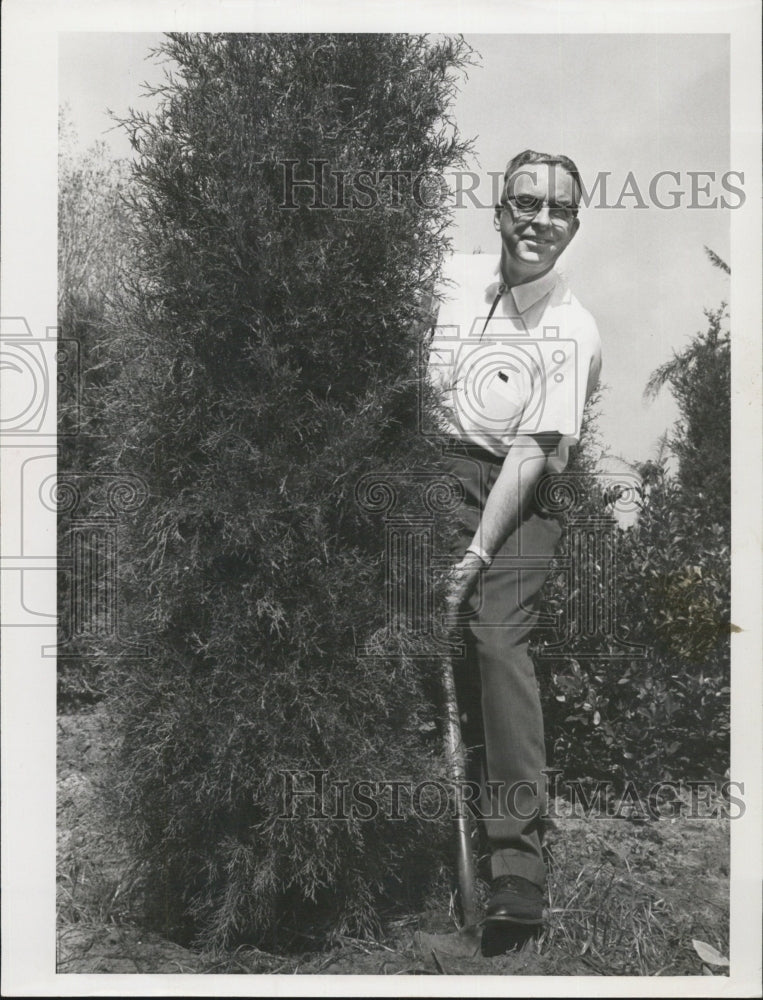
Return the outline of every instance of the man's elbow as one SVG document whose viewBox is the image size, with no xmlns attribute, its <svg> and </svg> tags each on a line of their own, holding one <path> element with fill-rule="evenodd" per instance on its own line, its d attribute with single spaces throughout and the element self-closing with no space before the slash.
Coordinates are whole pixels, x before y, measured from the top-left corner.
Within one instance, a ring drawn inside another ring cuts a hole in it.
<svg viewBox="0 0 763 1000">
<path fill-rule="evenodd" d="M 552 443 L 537 435 L 520 435 L 513 442 L 504 460 L 504 469 L 513 468 L 526 486 L 539 478 L 545 470 L 548 461 L 549 455 L 553 453 L 554 448 Z"/>
<path fill-rule="evenodd" d="M 569 458 L 569 447 L 570 439 L 557 432 L 545 432 L 532 435 L 521 435 L 516 438 L 506 459 L 520 467 L 522 477 L 526 485 L 535 481 L 546 473 L 560 473 L 565 469 Z"/>
<path fill-rule="evenodd" d="M 556 454 L 563 440 L 562 434 L 558 432 L 540 432 L 536 434 L 527 434 L 518 436 L 513 443 L 512 450 L 515 448 L 518 455 L 522 454 L 523 458 L 538 457 L 542 455 L 546 459 Z"/>
</svg>

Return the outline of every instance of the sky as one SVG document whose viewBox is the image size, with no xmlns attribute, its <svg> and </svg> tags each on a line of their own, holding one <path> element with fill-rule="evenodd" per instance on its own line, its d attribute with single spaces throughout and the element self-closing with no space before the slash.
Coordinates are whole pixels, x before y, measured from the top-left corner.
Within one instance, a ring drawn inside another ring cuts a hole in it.
<svg viewBox="0 0 763 1000">
<path fill-rule="evenodd" d="M 475 185 L 476 206 L 466 194 L 454 209 L 451 234 L 455 251 L 498 253 L 498 237 L 492 226 L 492 172 L 502 171 L 508 159 L 523 148 L 565 153 L 574 159 L 590 192 L 600 172 L 608 172 L 606 199 L 595 194 L 589 207 L 581 209 L 581 229 L 559 263 L 579 300 L 594 314 L 603 340 L 603 394 L 599 426 L 606 451 L 632 462 L 655 456 L 661 435 L 670 428 L 678 413 L 667 390 L 651 403 L 642 398 L 649 374 L 707 325 L 703 312 L 729 297 L 728 278 L 706 258 L 703 245 L 729 260 L 730 209 L 701 207 L 724 195 L 734 205 L 740 198 L 721 187 L 721 176 L 730 170 L 729 41 L 725 34 L 496 34 L 466 36 L 477 61 L 461 84 L 452 112 L 460 133 L 474 141 L 474 156 L 468 166 L 477 179 L 462 182 L 465 188 Z M 163 68 L 147 54 L 163 37 L 159 34 L 60 34 L 59 55 L 59 103 L 67 105 L 82 148 L 103 140 L 115 156 L 130 156 L 129 142 L 105 112 L 108 107 L 119 117 L 132 107 L 149 111 L 153 103 L 141 86 L 162 82 Z M 651 197 L 649 184 L 660 171 L 674 171 L 678 176 L 663 176 Z M 679 207 L 660 208 L 673 203 L 672 191 L 682 191 Z M 644 201 L 626 193 L 635 184 Z M 690 171 L 713 174 L 693 181 Z M 704 189 L 692 195 L 692 183 Z"/>
</svg>

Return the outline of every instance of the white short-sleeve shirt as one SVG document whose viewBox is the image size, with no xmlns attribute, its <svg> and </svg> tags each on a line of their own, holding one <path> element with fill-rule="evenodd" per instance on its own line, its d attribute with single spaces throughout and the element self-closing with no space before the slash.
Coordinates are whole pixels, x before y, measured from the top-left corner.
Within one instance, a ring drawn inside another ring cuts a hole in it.
<svg viewBox="0 0 763 1000">
<path fill-rule="evenodd" d="M 507 290 L 501 281 L 500 256 L 454 254 L 445 270 L 442 300 L 429 354 L 429 375 L 442 396 L 444 433 L 503 458 L 518 435 L 560 434 L 560 452 L 579 439 L 584 404 L 597 383 L 601 366 L 601 342 L 595 321 L 569 289 L 563 277 L 553 270 L 540 278 Z"/>
</svg>

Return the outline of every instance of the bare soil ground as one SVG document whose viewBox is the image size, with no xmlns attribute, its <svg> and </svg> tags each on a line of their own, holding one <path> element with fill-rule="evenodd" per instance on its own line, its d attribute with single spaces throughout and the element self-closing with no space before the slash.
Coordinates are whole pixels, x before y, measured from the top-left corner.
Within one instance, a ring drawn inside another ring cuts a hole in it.
<svg viewBox="0 0 763 1000">
<path fill-rule="evenodd" d="M 548 924 L 539 936 L 521 941 L 493 932 L 483 935 L 481 949 L 471 957 L 456 957 L 415 938 L 417 930 L 434 935 L 457 930 L 445 898 L 426 911 L 390 921 L 381 940 L 370 941 L 340 938 L 320 950 L 317 941 L 301 955 L 279 955 L 244 946 L 231 953 L 196 952 L 142 930 L 135 922 L 125 864 L 102 811 L 101 792 L 105 778 L 102 765 L 110 730 L 103 707 L 58 718 L 58 971 L 64 973 L 269 973 L 407 975 L 725 975 L 727 968 L 700 958 L 692 940 L 703 941 L 722 956 L 728 955 L 729 855 L 729 819 L 687 815 L 653 820 L 572 815 L 568 804 L 557 799 L 550 841 Z"/>
</svg>

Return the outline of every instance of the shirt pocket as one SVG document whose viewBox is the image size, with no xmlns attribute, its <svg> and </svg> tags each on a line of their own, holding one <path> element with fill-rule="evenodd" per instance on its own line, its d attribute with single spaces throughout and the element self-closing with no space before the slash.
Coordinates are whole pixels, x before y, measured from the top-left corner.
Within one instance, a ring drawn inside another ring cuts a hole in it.
<svg viewBox="0 0 763 1000">
<path fill-rule="evenodd" d="M 485 414 L 496 429 L 519 424 L 528 401 L 528 387 L 521 371 L 508 363 L 498 368 L 487 382 L 484 393 L 484 406 Z"/>
</svg>

